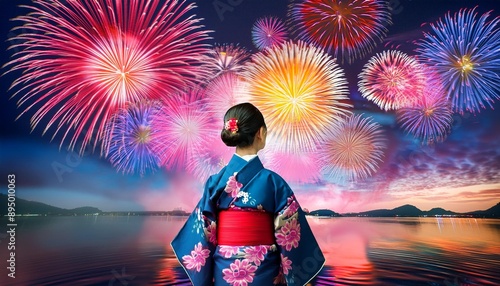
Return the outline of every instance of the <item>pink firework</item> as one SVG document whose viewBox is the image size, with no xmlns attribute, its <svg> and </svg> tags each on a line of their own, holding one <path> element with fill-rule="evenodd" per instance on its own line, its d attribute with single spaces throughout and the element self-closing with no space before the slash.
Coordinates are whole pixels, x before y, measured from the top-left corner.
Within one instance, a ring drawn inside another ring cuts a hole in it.
<svg viewBox="0 0 500 286">
<path fill-rule="evenodd" d="M 392 24 L 391 19 L 390 9 L 388 1 L 378 0 L 308 0 L 306 1 L 297 1 L 290 5 L 290 16 L 300 39 L 319 46 L 340 59 L 340 63 L 346 60 L 350 61 L 365 55 L 373 49 L 377 43 L 383 39 L 387 32 L 387 26 Z"/>
<path fill-rule="evenodd" d="M 217 128 L 205 138 L 204 144 L 199 147 L 196 151 L 196 156 L 191 157 L 188 163 L 186 170 L 202 182 L 206 181 L 210 175 L 216 174 L 223 167 L 228 163 L 235 151 L 235 148 L 226 146 L 221 140 L 220 135 L 221 128 Z"/>
<path fill-rule="evenodd" d="M 422 94 L 425 83 L 425 78 L 421 67 L 415 59 L 399 51 L 392 50 L 379 53 L 372 57 L 359 75 L 360 80 L 358 86 L 362 96 L 372 101 L 382 109 L 386 110 L 392 110 L 410 106 L 419 100 Z"/>
<path fill-rule="evenodd" d="M 215 78 L 221 74 L 227 72 L 241 73 L 243 71 L 243 67 L 245 63 L 250 57 L 250 53 L 246 49 L 233 44 L 225 44 L 221 45 L 216 45 L 211 52 L 210 56 L 211 78 Z"/>
<path fill-rule="evenodd" d="M 221 120 L 229 108 L 237 104 L 249 101 L 248 83 L 247 83 L 234 73 L 224 73 L 210 82 L 206 89 L 207 99 L 207 106 L 213 113 L 216 119 Z"/>
<path fill-rule="evenodd" d="M 320 171 L 321 167 L 318 163 L 318 152 L 287 152 L 281 151 L 272 144 L 277 141 L 271 135 L 267 140 L 266 148 L 264 150 L 263 161 L 266 167 L 282 176 L 286 181 L 296 183 L 315 183 L 319 181 Z"/>
<path fill-rule="evenodd" d="M 443 141 L 451 128 L 452 120 L 452 113 L 451 102 L 447 97 L 444 85 L 436 70 L 425 66 L 423 70 L 426 78 L 426 82 L 422 97 L 414 104 L 408 107 L 403 108 L 397 111 L 397 120 L 406 131 L 417 138 L 421 139 L 424 144 L 430 144 L 437 141 Z"/>
<path fill-rule="evenodd" d="M 283 22 L 279 18 L 275 17 L 265 17 L 256 21 L 252 28 L 252 39 L 255 46 L 260 50 L 270 47 L 274 45 L 279 45 L 285 42 L 288 38 L 285 26 Z"/>
<path fill-rule="evenodd" d="M 190 160 L 197 155 L 199 151 L 206 143 L 206 139 L 216 136 L 220 134 L 220 129 L 214 126 L 214 121 L 207 109 L 206 104 L 204 91 L 200 89 L 195 89 L 190 91 L 174 95 L 164 99 L 162 110 L 157 114 L 152 123 L 152 127 L 155 131 L 154 141 L 158 143 L 154 148 L 155 152 L 160 155 L 160 165 L 165 166 L 169 169 L 174 169 L 181 170 L 185 168 Z"/>
<path fill-rule="evenodd" d="M 206 77 L 205 59 L 209 51 L 208 45 L 204 43 L 209 38 L 199 19 L 190 13 L 195 6 L 184 1 L 97 0 L 91 1 L 76 0 L 72 1 L 36 1 L 37 6 L 24 6 L 31 10 L 29 14 L 15 18 L 23 25 L 13 30 L 21 32 L 9 40 L 17 43 L 10 48 L 19 49 L 7 65 L 11 71 L 23 71 L 22 75 L 11 86 L 18 89 L 14 95 L 23 94 L 17 105 L 28 105 L 21 114 L 37 109 L 31 120 L 33 129 L 46 117 L 51 117 L 44 132 L 56 124 L 55 134 L 64 133 L 61 144 L 70 136 L 69 148 L 73 149 L 79 138 L 83 137 L 81 152 L 90 141 L 95 139 L 94 147 L 102 139 L 106 123 L 116 111 L 125 106 L 126 102 L 136 102 L 143 99 L 158 98 L 163 94 L 182 90 Z"/>
<path fill-rule="evenodd" d="M 353 181 L 366 178 L 370 176 L 378 169 L 378 165 L 382 162 L 383 152 L 386 147 L 382 132 L 380 125 L 368 118 L 362 118 L 361 115 L 352 115 L 344 121 L 337 122 L 331 129 L 327 130 L 328 136 L 319 153 L 321 158 L 323 167 L 322 171 L 327 178 Z"/>
</svg>

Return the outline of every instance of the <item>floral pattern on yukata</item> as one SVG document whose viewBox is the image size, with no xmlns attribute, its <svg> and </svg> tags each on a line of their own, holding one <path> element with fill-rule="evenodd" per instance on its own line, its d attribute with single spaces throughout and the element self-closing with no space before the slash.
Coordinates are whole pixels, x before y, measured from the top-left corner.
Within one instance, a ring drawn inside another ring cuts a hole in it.
<svg viewBox="0 0 500 286">
<path fill-rule="evenodd" d="M 298 211 L 300 206 L 293 195 L 287 198 L 287 202 L 285 207 L 277 216 L 275 222 L 275 233 L 276 243 L 289 253 L 291 251 L 299 246 L 301 235 L 301 228 L 298 219 Z M 279 274 L 273 279 L 273 284 L 279 284 L 286 283 L 285 275 L 288 275 L 290 270 L 292 269 L 292 260 L 281 252 L 281 261 Z"/>
<path fill-rule="evenodd" d="M 231 258 L 235 260 L 231 263 L 228 268 L 223 269 L 224 280 L 231 285 L 235 286 L 246 285 L 252 283 L 256 272 L 258 268 L 265 259 L 265 255 L 269 252 L 272 252 L 277 250 L 275 245 L 259 245 L 255 246 L 219 246 L 218 251 L 226 258 Z"/>
<path fill-rule="evenodd" d="M 212 221 L 208 223 L 207 222 L 208 226 L 204 228 L 204 231 L 208 241 L 214 245 L 218 244 L 217 243 L 217 238 L 216 223 L 213 221 Z"/>
<path fill-rule="evenodd" d="M 223 269 L 223 279 L 228 283 L 234 286 L 246 286 L 250 283 L 253 282 L 253 278 L 258 267 L 252 264 L 249 260 L 245 259 L 241 260 L 237 259 L 232 263 L 231 263 L 229 268 Z"/>
<path fill-rule="evenodd" d="M 236 172 L 231 176 L 230 176 L 226 184 L 224 191 L 230 195 L 233 199 L 234 200 L 230 203 L 232 204 L 236 199 L 241 198 L 241 203 L 246 204 L 250 202 L 251 205 L 255 205 L 255 200 L 250 196 L 248 192 L 241 191 L 241 188 L 243 188 L 243 184 L 237 181 L 236 178 L 237 172 Z"/>
<path fill-rule="evenodd" d="M 224 191 L 229 194 L 232 198 L 236 198 L 240 190 L 243 186 L 243 185 L 236 180 L 237 171 L 232 176 L 230 176 L 226 184 Z"/>
<path fill-rule="evenodd" d="M 202 266 L 204 266 L 206 262 L 206 260 L 210 255 L 210 250 L 208 249 L 204 249 L 200 241 L 199 243 L 194 246 L 194 250 L 191 251 L 191 255 L 186 255 L 182 257 L 183 261 L 183 263 L 187 269 L 191 270 L 196 269 L 197 272 L 200 272 Z"/>
</svg>

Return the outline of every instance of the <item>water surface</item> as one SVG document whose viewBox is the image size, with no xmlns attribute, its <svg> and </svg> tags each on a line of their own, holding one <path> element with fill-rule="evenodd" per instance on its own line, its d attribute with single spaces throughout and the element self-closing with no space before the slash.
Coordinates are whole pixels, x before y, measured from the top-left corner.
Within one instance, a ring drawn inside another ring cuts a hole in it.
<svg viewBox="0 0 500 286">
<path fill-rule="evenodd" d="M 497 273 L 500 268 L 500 219 L 445 218 L 337 218 L 323 219 L 310 217 L 309 221 L 327 260 L 325 267 L 314 284 L 321 285 L 500 285 L 500 279 Z M 8 257 L 7 242 L 2 235 L 0 245 L 1 268 L 0 273 L 0 285 L 190 285 L 187 277 L 175 258 L 169 244 L 184 222 L 185 217 L 141 216 L 83 216 L 77 217 L 19 217 L 16 232 L 16 279 L 7 277 L 6 261 Z M 0 230 L 5 234 L 7 221 L 1 219 Z"/>
</svg>

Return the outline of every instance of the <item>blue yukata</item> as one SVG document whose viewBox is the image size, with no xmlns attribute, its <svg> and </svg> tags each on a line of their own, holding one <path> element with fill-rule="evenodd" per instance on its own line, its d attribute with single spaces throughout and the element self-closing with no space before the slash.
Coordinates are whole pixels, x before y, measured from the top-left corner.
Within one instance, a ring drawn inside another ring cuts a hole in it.
<svg viewBox="0 0 500 286">
<path fill-rule="evenodd" d="M 254 285 L 258 286 L 273 285 L 305 285 L 317 275 L 324 265 L 325 259 L 311 230 L 304 213 L 287 183 L 277 174 L 265 168 L 257 156 L 248 161 L 235 154 L 228 164 L 217 174 L 210 177 L 205 184 L 203 196 L 171 244 L 177 258 L 195 286 L 208 285 Z M 222 234 L 230 237 L 244 235 L 248 223 L 237 224 L 238 230 L 229 234 L 221 228 L 224 223 L 220 222 L 221 229 L 218 235 L 219 219 L 224 221 L 222 214 L 229 210 L 248 212 L 252 211 L 256 214 L 268 214 L 270 218 L 269 230 L 272 240 L 263 244 L 241 245 L 226 245 L 219 243 L 218 238 L 222 239 Z"/>
</svg>

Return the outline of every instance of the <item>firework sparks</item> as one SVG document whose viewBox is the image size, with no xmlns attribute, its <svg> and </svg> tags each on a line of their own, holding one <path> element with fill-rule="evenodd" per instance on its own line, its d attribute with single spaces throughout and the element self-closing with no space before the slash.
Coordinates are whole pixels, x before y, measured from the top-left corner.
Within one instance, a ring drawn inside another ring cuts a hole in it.
<svg viewBox="0 0 500 286">
<path fill-rule="evenodd" d="M 347 109 L 351 105 L 346 103 L 348 91 L 347 84 L 343 71 L 328 55 L 318 48 L 301 42 L 297 44 L 288 42 L 279 47 L 273 47 L 253 56 L 244 77 L 249 83 L 249 90 L 251 101 L 264 114 L 270 133 L 280 140 L 277 144 L 279 150 L 292 152 L 299 151 L 315 150 L 317 144 L 321 143 L 321 137 L 325 130 L 342 115 L 350 113 Z"/>
<path fill-rule="evenodd" d="M 427 66 L 424 70 L 426 78 L 426 83 L 423 94 L 415 104 L 409 107 L 403 108 L 397 111 L 397 118 L 403 129 L 414 136 L 422 140 L 423 143 L 428 144 L 437 141 L 443 141 L 451 128 L 452 118 L 451 102 L 447 99 L 442 81 L 436 72 Z"/>
<path fill-rule="evenodd" d="M 214 136 L 210 135 L 210 137 L 206 136 L 204 144 L 196 150 L 197 155 L 190 158 L 186 170 L 202 182 L 205 182 L 209 176 L 218 173 L 221 169 L 221 168 L 227 165 L 235 151 L 235 148 L 226 146 L 222 141 L 220 137 L 220 128 L 213 131 Z"/>
<path fill-rule="evenodd" d="M 156 102 L 141 102 L 119 110 L 107 125 L 106 132 L 106 137 L 109 137 L 107 150 L 109 150 L 108 156 L 110 161 L 117 170 L 123 173 L 138 173 L 142 176 L 149 170 L 155 171 L 159 166 L 159 158 L 153 150 L 154 131 L 151 127 L 153 118 L 160 109 L 160 105 Z"/>
<path fill-rule="evenodd" d="M 378 169 L 378 165 L 382 162 L 383 152 L 385 145 L 380 125 L 368 118 L 364 118 L 360 115 L 353 115 L 345 120 L 337 123 L 329 131 L 329 137 L 322 146 L 320 152 L 320 157 L 324 162 L 322 171 L 327 178 L 353 180 L 364 179 L 372 175 Z"/>
<path fill-rule="evenodd" d="M 260 50 L 270 47 L 274 45 L 278 45 L 284 43 L 287 39 L 287 34 L 284 23 L 278 18 L 274 17 L 265 17 L 256 21 L 252 29 L 252 39 L 255 46 Z"/>
<path fill-rule="evenodd" d="M 160 164 L 170 170 L 175 169 L 179 170 L 184 169 L 192 158 L 197 156 L 198 152 L 206 142 L 206 138 L 211 138 L 219 135 L 221 130 L 214 125 L 214 121 L 207 109 L 206 104 L 204 91 L 200 89 L 196 89 L 176 95 L 164 99 L 161 112 L 157 114 L 153 123 L 153 128 L 156 130 L 155 141 L 159 143 L 155 148 L 155 152 L 160 155 Z"/>
<path fill-rule="evenodd" d="M 492 108 L 495 99 L 500 99 L 500 82 L 498 76 L 500 72 L 500 31 L 499 16 L 488 22 L 489 12 L 478 17 L 474 9 L 462 9 L 452 16 L 448 13 L 443 20 L 439 20 L 436 24 L 431 24 L 434 34 L 426 33 L 425 38 L 418 43 L 419 47 L 417 51 L 426 64 L 433 66 L 444 80 L 445 88 L 447 95 L 452 101 L 452 109 L 460 113 L 467 111 L 474 113 L 488 105 Z"/>
<path fill-rule="evenodd" d="M 70 136 L 69 148 L 73 149 L 78 140 L 83 137 L 80 153 L 92 139 L 96 139 L 94 145 L 103 138 L 105 126 L 113 114 L 129 102 L 137 102 L 143 99 L 159 98 L 165 93 L 181 90 L 196 83 L 207 75 L 203 60 L 210 50 L 203 42 L 209 38 L 197 19 L 190 13 L 194 6 L 183 1 L 167 1 L 164 5 L 158 0 L 148 1 L 128 0 L 56 1 L 36 1 L 37 6 L 24 6 L 32 11 L 28 15 L 15 18 L 24 25 L 13 30 L 22 32 L 9 40 L 17 43 L 10 48 L 20 49 L 6 66 L 12 71 L 24 72 L 11 86 L 17 90 L 14 96 L 23 95 L 18 102 L 19 106 L 28 105 L 21 114 L 38 107 L 31 120 L 33 129 L 46 117 L 51 117 L 43 133 L 56 124 L 54 135 L 63 133 L 61 144 Z"/>
<path fill-rule="evenodd" d="M 233 44 L 226 44 L 222 45 L 216 45 L 211 52 L 210 61 L 212 69 L 211 73 L 213 78 L 214 78 L 224 73 L 231 72 L 238 74 L 243 71 L 243 67 L 245 63 L 250 57 L 250 53 L 246 49 Z"/>
<path fill-rule="evenodd" d="M 273 142 L 278 141 L 271 136 L 267 139 L 266 149 L 262 151 L 264 153 L 262 157 L 267 168 L 277 173 L 284 178 L 287 182 L 298 183 L 316 183 L 320 181 L 320 171 L 321 167 L 318 163 L 318 157 L 317 152 L 283 152 L 273 146 Z"/>
<path fill-rule="evenodd" d="M 387 32 L 386 26 L 392 24 L 390 10 L 387 1 L 373 0 L 374 1 L 356 0 L 348 0 L 344 1 L 336 0 L 310 0 L 306 1 L 300 1 L 290 6 L 290 13 L 292 21 L 298 32 L 298 36 L 309 43 L 317 44 L 329 52 L 333 52 L 334 57 L 338 57 L 342 63 L 345 59 L 349 61 L 364 56 L 374 48 L 378 40 L 382 40 Z"/>
<path fill-rule="evenodd" d="M 422 94 L 425 83 L 425 77 L 418 62 L 413 58 L 399 51 L 391 50 L 377 54 L 370 59 L 359 75 L 360 80 L 358 86 L 362 96 L 372 101 L 386 111 L 410 106 L 416 102 Z"/>
</svg>

